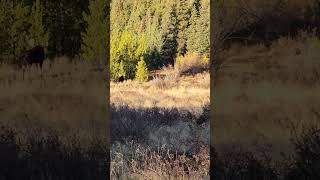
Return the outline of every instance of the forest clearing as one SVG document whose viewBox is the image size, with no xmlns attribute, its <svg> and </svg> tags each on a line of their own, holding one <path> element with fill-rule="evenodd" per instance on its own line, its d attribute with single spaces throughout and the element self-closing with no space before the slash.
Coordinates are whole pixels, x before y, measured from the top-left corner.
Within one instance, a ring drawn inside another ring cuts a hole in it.
<svg viewBox="0 0 320 180">
<path fill-rule="evenodd" d="M 111 179 L 210 179 L 209 172 L 209 141 L 210 75 L 209 71 L 210 57 L 210 30 L 209 26 L 210 0 L 150 1 L 146 0 L 138 1 L 132 0 L 124 1 L 112 1 L 110 15 L 111 20 L 110 33 L 110 75 L 111 79 L 110 90 L 111 116 Z"/>
<path fill-rule="evenodd" d="M 188 177 L 192 179 L 198 179 L 209 178 L 208 174 L 209 166 L 209 138 L 210 134 L 209 129 L 209 109 L 210 79 L 208 71 L 193 75 L 184 75 L 180 77 L 169 76 L 162 79 L 158 77 L 147 82 L 142 82 L 129 80 L 121 83 L 111 82 L 111 96 L 110 98 L 112 115 L 111 130 L 112 138 L 111 161 L 111 174 L 113 179 L 130 178 L 135 178 L 142 179 L 148 177 L 152 179 L 165 179 L 171 177 L 178 178 Z"/>
</svg>

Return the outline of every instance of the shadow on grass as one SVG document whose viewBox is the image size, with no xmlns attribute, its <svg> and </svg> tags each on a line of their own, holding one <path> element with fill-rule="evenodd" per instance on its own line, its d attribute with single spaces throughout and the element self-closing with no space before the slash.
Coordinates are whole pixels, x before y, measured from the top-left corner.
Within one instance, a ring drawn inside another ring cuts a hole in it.
<svg viewBox="0 0 320 180">
<path fill-rule="evenodd" d="M 69 141 L 68 144 L 63 143 L 59 140 L 58 136 L 53 133 L 46 136 L 42 136 L 37 133 L 34 133 L 25 137 L 25 143 L 20 143 L 17 132 L 9 127 L 3 126 L 2 125 L 0 135 L 0 180 L 19 180 L 23 179 L 30 180 L 37 179 L 42 180 L 55 179 L 75 179 L 79 180 L 86 179 L 107 179 L 108 175 L 109 164 L 107 163 L 109 160 L 109 151 L 105 143 L 99 142 L 93 142 L 88 148 L 81 147 L 80 142 L 75 138 Z"/>
<path fill-rule="evenodd" d="M 111 138 L 113 143 L 117 141 L 122 142 L 129 140 L 133 140 L 150 145 L 154 148 L 156 148 L 160 145 L 166 144 L 170 149 L 192 154 L 196 152 L 199 144 L 209 145 L 209 106 L 205 106 L 201 111 L 195 114 L 188 111 L 180 110 L 176 108 L 169 109 L 153 107 L 155 108 L 140 108 L 132 109 L 127 106 L 118 106 L 120 107 L 111 106 L 112 117 L 111 126 Z"/>
<path fill-rule="evenodd" d="M 284 162 L 273 164 L 271 164 L 271 156 L 262 156 L 256 153 L 249 152 L 238 148 L 230 148 L 229 150 L 219 153 L 218 154 L 213 146 L 210 150 L 210 155 L 213 160 L 213 164 L 210 171 L 211 176 L 215 179 L 224 180 L 252 180 L 269 179 L 275 180 L 279 179 L 288 180 L 315 180 L 320 179 L 320 128 L 313 127 L 304 130 L 300 135 L 292 137 L 292 142 L 296 151 L 292 157 L 288 156 Z"/>
</svg>

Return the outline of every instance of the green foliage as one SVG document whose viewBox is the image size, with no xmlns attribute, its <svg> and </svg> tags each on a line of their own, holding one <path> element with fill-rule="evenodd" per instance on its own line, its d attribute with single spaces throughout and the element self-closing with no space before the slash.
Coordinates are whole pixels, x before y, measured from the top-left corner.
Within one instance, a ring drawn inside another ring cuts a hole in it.
<svg viewBox="0 0 320 180">
<path fill-rule="evenodd" d="M 125 74 L 125 77 L 129 78 L 133 78 L 134 77 L 136 61 L 137 61 L 135 53 L 136 51 L 136 42 L 131 32 L 127 29 L 121 34 L 119 43 L 117 47 L 117 58 L 112 61 L 114 61 L 118 63 L 122 62 Z"/>
<path fill-rule="evenodd" d="M 182 55 L 186 53 L 187 50 L 186 45 L 186 39 L 187 41 L 186 32 L 186 28 L 187 28 L 189 24 L 190 15 L 190 8 L 188 7 L 187 0 L 181 0 L 179 1 L 178 2 L 178 7 L 177 13 L 178 27 L 177 42 L 178 40 L 177 51 L 178 55 Z"/>
<path fill-rule="evenodd" d="M 0 49 L 0 54 L 2 59 L 11 60 L 16 59 L 25 51 L 33 46 L 38 45 L 46 46 L 48 41 L 48 35 L 45 30 L 42 19 L 43 17 L 43 7 L 39 0 L 37 0 L 31 4 L 32 7 L 28 6 L 22 1 L 10 1 L 4 0 L 0 2 L 0 38 L 1 42 Z"/>
<path fill-rule="evenodd" d="M 106 0 L 91 0 L 89 6 L 89 13 L 84 13 L 84 20 L 87 24 L 86 31 L 82 35 L 83 43 L 81 48 L 82 50 L 82 55 L 85 60 L 101 65 L 105 65 L 107 62 L 107 50 L 106 46 L 107 40 L 107 9 L 106 9 L 108 1 Z"/>
<path fill-rule="evenodd" d="M 175 6 L 172 6 L 168 13 L 166 13 L 164 18 L 164 22 L 167 26 L 164 32 L 165 32 L 164 35 L 163 39 L 164 43 L 162 48 L 161 50 L 161 54 L 162 58 L 164 61 L 164 65 L 171 64 L 173 65 L 174 64 L 174 60 L 176 56 L 178 43 L 177 40 L 178 29 L 177 24 L 178 26 L 178 21 L 177 17 L 176 10 Z"/>
<path fill-rule="evenodd" d="M 85 12 L 89 14 L 89 3 L 91 0 L 62 1 L 51 0 L 41 0 L 44 7 L 44 25 L 49 35 L 48 46 L 48 55 L 52 57 L 57 56 L 65 55 L 71 57 L 71 58 L 75 56 L 80 54 L 82 42 L 82 35 L 81 33 L 85 31 L 87 27 L 87 24 L 84 20 L 84 16 Z M 27 0 L 25 1 L 31 1 Z"/>
<path fill-rule="evenodd" d="M 7 58 L 6 60 L 12 59 L 17 57 L 24 51 L 29 47 L 27 41 L 28 43 L 28 35 L 29 35 L 28 31 L 30 26 L 29 17 L 29 9 L 24 3 L 5 0 L 0 2 L 0 7 L 1 11 L 0 16 L 0 20 L 1 28 L 0 26 L 1 53 L 0 51 L 1 56 Z"/>
<path fill-rule="evenodd" d="M 43 19 L 44 12 L 43 7 L 40 1 L 41 0 L 36 0 L 33 4 L 31 10 L 30 18 L 30 22 L 31 26 L 29 31 L 30 35 L 30 39 L 29 42 L 30 46 L 40 45 L 46 47 L 48 43 L 48 34 L 44 28 Z"/>
<path fill-rule="evenodd" d="M 118 0 L 113 0 L 111 6 L 111 38 L 110 42 L 111 49 L 110 53 L 111 63 L 111 74 L 114 79 L 119 76 L 119 72 L 120 62 L 123 62 L 126 78 L 133 78 L 137 63 L 142 56 L 149 70 L 158 69 L 165 65 L 169 64 L 173 65 L 175 60 L 178 55 L 183 55 L 190 51 L 205 53 L 209 53 L 209 6 L 210 8 L 209 0 L 181 0 L 175 1 L 151 0 L 139 0 L 141 1 L 131 0 L 124 1 Z M 196 8 L 196 14 L 200 18 L 191 15 Z M 196 31 L 192 32 L 190 25 Z M 131 37 L 127 36 L 129 30 Z M 122 43 L 124 38 L 127 43 Z M 192 19 L 197 23 L 191 23 Z M 203 38 L 201 41 L 196 38 Z"/>
<path fill-rule="evenodd" d="M 18 56 L 24 51 L 28 48 L 28 29 L 29 25 L 28 16 L 29 11 L 27 7 L 22 4 L 24 3 L 17 3 L 13 8 L 11 20 L 10 24 L 11 24 L 9 32 L 10 40 L 10 48 L 14 56 Z"/>
<path fill-rule="evenodd" d="M 7 48 L 11 46 L 10 41 L 10 26 L 11 26 L 10 22 L 12 21 L 11 19 L 12 13 L 12 9 L 7 7 L 10 5 L 10 1 L 2 0 L 0 2 L 0 42 L 1 40 L 0 47 L 0 53 L 1 57 L 0 59 L 2 60 L 5 58 L 2 56 L 5 56 L 9 54 L 10 52 L 10 48 Z"/>
<path fill-rule="evenodd" d="M 187 47 L 188 51 L 195 52 L 202 54 L 209 54 L 210 48 L 210 35 L 209 37 L 210 31 L 210 12 L 209 8 L 210 4 L 209 0 L 201 0 L 201 6 L 199 7 L 194 6 L 192 10 L 191 20 L 189 28 L 187 30 L 188 37 L 187 42 Z"/>
<path fill-rule="evenodd" d="M 148 81 L 148 70 L 145 62 L 143 57 L 141 57 L 139 62 L 138 63 L 136 67 L 137 71 L 136 72 L 135 79 L 141 82 L 145 82 Z"/>
</svg>

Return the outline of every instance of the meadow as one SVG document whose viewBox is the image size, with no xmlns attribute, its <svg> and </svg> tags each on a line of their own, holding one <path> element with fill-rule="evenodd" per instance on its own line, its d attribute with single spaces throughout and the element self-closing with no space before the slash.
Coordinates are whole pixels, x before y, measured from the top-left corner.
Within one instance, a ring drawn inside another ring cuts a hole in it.
<svg viewBox="0 0 320 180">
<path fill-rule="evenodd" d="M 247 45 L 234 43 L 230 48 L 221 53 L 219 57 L 223 62 L 217 78 L 217 85 L 211 93 L 214 93 L 214 104 L 211 122 L 213 124 L 212 129 L 211 144 L 215 153 L 215 167 L 213 171 L 215 179 L 317 179 L 320 173 L 315 170 L 319 168 L 319 155 L 315 152 L 319 152 L 319 97 L 318 93 L 320 88 L 319 80 L 320 66 L 319 42 L 317 36 L 311 32 L 300 31 L 297 36 L 284 36 L 272 42 L 270 46 L 262 44 Z"/>
<path fill-rule="evenodd" d="M 176 75 L 173 70 L 167 69 L 161 70 L 166 72 L 165 77 L 156 77 L 147 82 L 140 82 L 133 80 L 128 80 L 122 83 L 111 82 L 110 86 L 111 118 L 111 177 L 114 179 L 209 179 L 209 114 L 210 76 L 208 72 L 204 72 L 190 75 Z"/>
<path fill-rule="evenodd" d="M 99 71 L 92 65 L 83 61 L 72 61 L 67 58 L 61 57 L 51 61 L 47 60 L 44 61 L 42 72 L 34 66 L 26 70 L 23 78 L 23 72 L 10 64 L 0 64 L 0 123 L 2 128 L 1 133 L 0 148 L 1 160 L 0 167 L 1 171 L 0 175 L 1 179 L 104 179 L 108 177 L 108 136 L 106 106 L 107 99 L 106 94 L 107 83 L 105 77 L 106 71 Z"/>
</svg>

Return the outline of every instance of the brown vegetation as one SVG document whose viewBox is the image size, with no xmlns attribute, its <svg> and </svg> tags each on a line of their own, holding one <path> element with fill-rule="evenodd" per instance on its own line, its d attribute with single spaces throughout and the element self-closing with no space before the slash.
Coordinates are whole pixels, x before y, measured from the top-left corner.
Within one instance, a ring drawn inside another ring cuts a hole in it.
<svg viewBox="0 0 320 180">
<path fill-rule="evenodd" d="M 215 90 L 214 102 L 213 125 L 211 131 L 215 132 L 211 143 L 218 153 L 216 161 L 215 176 L 224 179 L 235 179 L 236 176 L 241 176 L 236 171 L 232 172 L 233 176 L 226 176 L 226 171 L 233 162 L 232 158 L 238 157 L 245 158 L 237 161 L 244 163 L 233 166 L 246 168 L 246 174 L 242 174 L 243 179 L 258 179 L 262 177 L 276 179 L 279 175 L 298 179 L 317 176 L 313 171 L 309 177 L 308 171 L 319 166 L 314 163 L 307 171 L 299 170 L 299 163 L 305 160 L 298 160 L 302 156 L 296 147 L 305 146 L 308 141 L 299 141 L 298 146 L 291 141 L 299 137 L 303 131 L 319 124 L 319 116 L 317 111 L 319 107 L 319 82 L 320 65 L 317 60 L 320 56 L 318 51 L 319 41 L 314 33 L 300 31 L 296 37 L 282 37 L 273 42 L 269 47 L 262 44 L 247 46 L 234 44 L 231 48 L 220 53 L 219 57 L 222 63 Z M 292 171 L 299 172 L 299 176 L 292 174 Z M 238 148 L 241 155 L 236 155 Z M 229 152 L 234 155 L 224 155 Z M 320 158 L 314 154 L 313 158 Z"/>
<path fill-rule="evenodd" d="M 165 78 L 157 77 L 150 81 L 144 83 L 128 80 L 122 83 L 115 83 L 111 82 L 111 101 L 112 105 L 111 110 L 112 114 L 111 131 L 112 144 L 111 155 L 111 174 L 113 178 L 156 179 L 164 179 L 168 178 L 179 179 L 183 178 L 196 179 L 208 178 L 209 164 L 209 87 L 210 85 L 209 74 L 205 72 L 198 74 L 186 76 L 177 76 L 174 69 L 167 68 L 163 70 Z"/>
<path fill-rule="evenodd" d="M 89 179 L 106 177 L 107 173 L 106 159 L 108 158 L 106 117 L 106 100 L 105 93 L 106 85 L 104 77 L 104 72 L 94 71 L 92 66 L 84 62 L 72 62 L 65 58 L 59 58 L 54 61 L 50 69 L 48 61 L 44 61 L 42 74 L 44 76 L 41 80 L 39 69 L 33 66 L 25 72 L 25 78 L 22 77 L 22 71 L 15 69 L 10 65 L 4 64 L 0 66 L 0 123 L 4 128 L 1 132 L 1 142 L 4 146 L 0 146 L 0 154 L 6 156 L 6 147 L 10 148 L 14 145 L 16 154 L 8 155 L 4 161 L 14 163 L 11 168 L 7 178 L 12 179 L 23 179 L 36 176 L 39 179 L 66 178 Z M 26 173 L 18 177 L 15 174 L 22 171 Z M 47 166 L 42 163 L 47 161 Z"/>
</svg>

